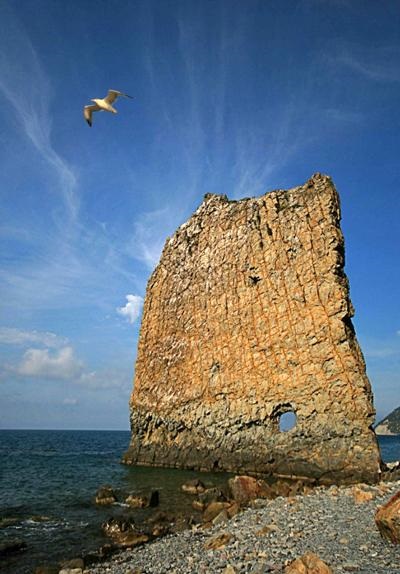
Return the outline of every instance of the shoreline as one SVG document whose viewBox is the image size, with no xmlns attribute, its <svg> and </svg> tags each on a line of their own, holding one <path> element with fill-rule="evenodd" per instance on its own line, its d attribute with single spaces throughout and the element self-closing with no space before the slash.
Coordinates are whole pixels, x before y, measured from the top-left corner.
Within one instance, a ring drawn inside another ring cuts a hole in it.
<svg viewBox="0 0 400 574">
<path fill-rule="evenodd" d="M 4 541 L 16 539 L 26 542 L 26 549 L 3 556 L 1 564 L 9 574 L 21 573 L 32 574 L 38 567 L 48 574 L 57 574 L 65 564 L 78 559 L 89 569 L 101 568 L 104 560 L 112 562 L 121 555 L 121 548 L 115 549 L 116 543 L 102 532 L 101 525 L 112 517 L 128 518 L 130 513 L 118 505 L 99 507 L 94 504 L 94 496 L 100 486 L 111 483 L 117 494 L 118 502 L 124 502 L 125 495 L 132 493 L 146 494 L 153 489 L 160 490 L 160 506 L 151 511 L 151 518 L 160 512 L 168 516 L 160 522 L 173 531 L 175 527 L 174 517 L 193 516 L 195 521 L 200 522 L 205 517 L 192 514 L 198 509 L 192 507 L 193 497 L 181 492 L 180 486 L 193 479 L 199 479 L 205 483 L 207 488 L 214 486 L 222 488 L 221 473 L 204 474 L 175 469 L 129 467 L 119 464 L 119 454 L 125 447 L 126 433 L 73 433 L 66 431 L 54 433 L 48 432 L 40 433 L 40 437 L 21 431 L 9 432 L 2 444 L 2 452 L 9 461 L 4 470 L 3 497 L 4 503 L 2 516 L 9 525 L 5 524 L 0 532 Z M 400 470 L 398 466 L 400 441 L 395 437 L 379 437 L 382 456 L 387 468 L 381 478 L 387 483 L 400 479 Z M 132 520 L 141 531 L 142 511 L 131 511 Z M 149 547 L 164 539 L 159 538 L 147 543 Z M 152 539 L 152 526 L 144 526 Z M 83 475 L 85 479 L 84 484 L 75 477 Z M 82 451 L 87 455 L 83 458 L 75 456 Z M 40 478 L 46 469 L 46 481 Z M 148 552 L 143 546 L 141 551 Z"/>
<path fill-rule="evenodd" d="M 322 488 L 318 487 L 310 493 L 287 498 L 279 497 L 273 500 L 259 499 L 227 522 L 213 526 L 208 529 L 197 527 L 164 537 L 139 547 L 114 554 L 111 559 L 84 569 L 85 574 L 211 574 L 217 573 L 236 574 L 241 573 L 262 574 L 266 572 L 283 573 L 286 565 L 308 551 L 314 552 L 331 567 L 334 574 L 353 572 L 365 574 L 400 574 L 400 548 L 382 539 L 374 521 L 375 510 L 400 489 L 400 480 L 371 486 L 367 485 Z M 357 503 L 356 488 L 372 494 L 373 499 Z M 220 547 L 209 549 L 213 544 Z"/>
</svg>

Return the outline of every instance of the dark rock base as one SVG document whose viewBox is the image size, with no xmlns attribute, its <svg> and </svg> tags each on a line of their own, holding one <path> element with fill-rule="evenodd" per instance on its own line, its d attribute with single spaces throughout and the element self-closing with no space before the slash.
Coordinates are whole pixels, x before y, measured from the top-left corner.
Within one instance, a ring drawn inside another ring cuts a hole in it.
<svg viewBox="0 0 400 574">
<path fill-rule="evenodd" d="M 222 471 L 259 476 L 271 475 L 280 477 L 313 479 L 320 484 L 348 484 L 360 482 L 375 483 L 380 479 L 381 463 L 375 435 L 372 431 L 365 432 L 354 428 L 347 436 L 339 435 L 332 427 L 315 429 L 310 434 L 298 424 L 292 431 L 271 433 L 271 428 L 259 421 L 250 421 L 240 429 L 233 422 L 222 427 L 216 424 L 187 429 L 181 422 L 179 433 L 175 430 L 178 426 L 177 420 L 163 420 L 149 414 L 142 415 L 135 410 L 132 414 L 132 437 L 130 446 L 123 458 L 124 464 L 177 468 L 205 471 Z"/>
</svg>

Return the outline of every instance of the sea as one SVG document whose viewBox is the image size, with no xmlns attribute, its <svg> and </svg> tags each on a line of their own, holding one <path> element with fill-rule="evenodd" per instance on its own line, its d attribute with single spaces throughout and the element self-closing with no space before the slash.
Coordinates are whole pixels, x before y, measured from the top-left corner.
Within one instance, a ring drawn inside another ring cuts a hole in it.
<svg viewBox="0 0 400 574">
<path fill-rule="evenodd" d="M 130 435 L 129 431 L 90 431 L 0 430 L 0 545 L 13 540 L 20 540 L 27 544 L 23 550 L 0 557 L 0 571 L 4 574 L 32 574 L 37 566 L 53 564 L 94 552 L 109 541 L 102 533 L 101 524 L 111 517 L 120 515 L 126 511 L 126 507 L 117 505 L 99 507 L 93 502 L 99 486 L 110 484 L 119 494 L 122 500 L 131 492 L 145 494 L 158 489 L 160 498 L 160 511 L 190 514 L 192 497 L 182 492 L 180 486 L 191 479 L 200 477 L 205 484 L 212 486 L 222 485 L 229 475 L 222 473 L 202 473 L 184 470 L 126 466 L 121 464 L 121 458 L 129 443 Z M 400 436 L 381 436 L 379 440 L 383 461 L 388 462 L 400 460 Z M 145 520 L 147 510 L 143 510 L 140 518 Z"/>
</svg>

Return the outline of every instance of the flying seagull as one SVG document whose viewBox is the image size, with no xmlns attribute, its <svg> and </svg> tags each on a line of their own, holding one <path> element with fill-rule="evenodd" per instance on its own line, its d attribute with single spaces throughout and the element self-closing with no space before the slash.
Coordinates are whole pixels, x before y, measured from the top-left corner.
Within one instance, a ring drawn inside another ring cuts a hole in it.
<svg viewBox="0 0 400 574">
<path fill-rule="evenodd" d="M 113 113 L 117 113 L 117 111 L 111 104 L 120 96 L 129 98 L 133 97 L 126 94 L 116 90 L 110 89 L 106 97 L 102 99 L 90 99 L 95 104 L 85 106 L 83 112 L 86 120 L 90 127 L 92 126 L 92 113 L 98 111 L 107 111 Z"/>
</svg>

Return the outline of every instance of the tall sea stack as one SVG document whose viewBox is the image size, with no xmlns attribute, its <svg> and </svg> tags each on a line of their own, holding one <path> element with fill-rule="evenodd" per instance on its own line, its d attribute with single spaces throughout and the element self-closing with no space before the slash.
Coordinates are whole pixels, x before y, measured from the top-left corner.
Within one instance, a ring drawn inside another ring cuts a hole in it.
<svg viewBox="0 0 400 574">
<path fill-rule="evenodd" d="M 286 191 L 278 190 L 256 198 L 231 201 L 225 196 L 208 194 L 196 212 L 166 243 L 159 263 L 148 283 L 140 335 L 134 385 L 130 406 L 132 438 L 123 462 L 132 464 L 317 478 L 321 483 L 377 481 L 380 470 L 380 453 L 372 426 L 374 419 L 373 399 L 364 361 L 351 320 L 353 313 L 347 277 L 344 272 L 344 241 L 340 226 L 340 205 L 338 195 L 330 178 L 316 173 L 306 184 Z M 292 413 L 296 423 L 290 431 L 281 430 L 280 419 L 287 411 Z"/>
</svg>

